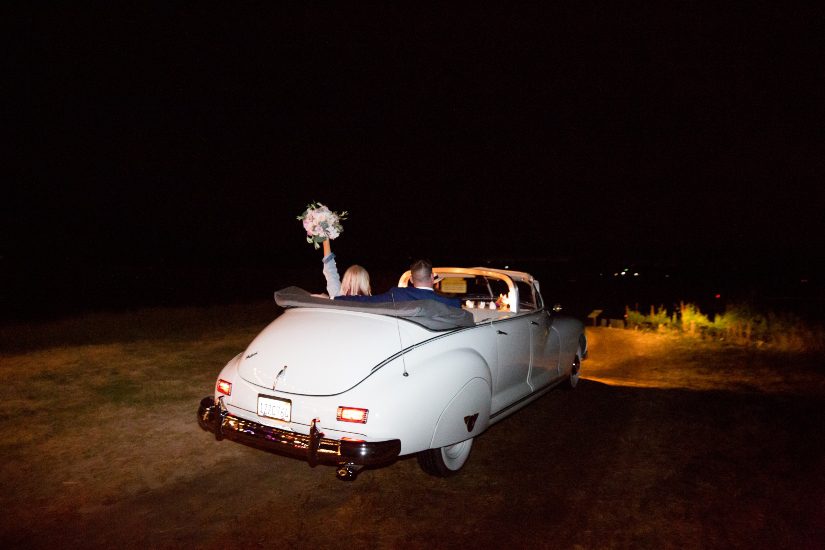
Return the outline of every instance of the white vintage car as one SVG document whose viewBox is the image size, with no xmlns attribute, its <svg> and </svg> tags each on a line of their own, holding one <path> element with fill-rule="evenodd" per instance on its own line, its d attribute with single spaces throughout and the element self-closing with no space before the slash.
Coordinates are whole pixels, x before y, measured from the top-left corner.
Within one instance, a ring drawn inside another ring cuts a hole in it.
<svg viewBox="0 0 825 550">
<path fill-rule="evenodd" d="M 436 476 L 454 475 L 466 463 L 475 437 L 559 384 L 573 389 L 578 382 L 580 365 L 588 350 L 582 321 L 559 315 L 560 307 L 546 308 L 537 282 L 529 273 L 485 268 L 434 268 L 439 293 L 461 299 L 461 310 L 432 300 L 380 303 L 345 302 L 316 297 L 294 286 L 275 293 L 275 300 L 285 311 L 260 333 L 243 352 L 232 359 L 219 374 L 213 394 L 201 401 L 197 417 L 201 427 L 214 433 L 218 439 L 229 438 L 317 463 L 334 464 L 339 479 L 352 480 L 364 466 L 386 465 L 402 455 L 416 454 L 423 471 Z M 410 272 L 401 276 L 398 286 L 407 286 Z"/>
</svg>

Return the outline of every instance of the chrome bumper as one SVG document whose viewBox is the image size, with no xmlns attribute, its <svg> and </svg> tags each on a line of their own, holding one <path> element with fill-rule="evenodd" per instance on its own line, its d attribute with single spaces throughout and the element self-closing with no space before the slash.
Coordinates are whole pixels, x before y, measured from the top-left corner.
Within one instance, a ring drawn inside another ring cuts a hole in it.
<svg viewBox="0 0 825 550">
<path fill-rule="evenodd" d="M 287 430 L 267 426 L 232 415 L 222 408 L 210 395 L 200 401 L 198 413 L 198 423 L 205 430 L 215 433 L 217 439 L 227 438 L 249 444 L 253 446 L 305 459 L 313 466 L 317 463 L 338 464 L 351 464 L 365 466 L 389 462 L 398 457 L 401 446 L 399 439 L 375 442 L 344 441 L 326 438 L 313 424 L 309 435 L 300 434 Z"/>
</svg>

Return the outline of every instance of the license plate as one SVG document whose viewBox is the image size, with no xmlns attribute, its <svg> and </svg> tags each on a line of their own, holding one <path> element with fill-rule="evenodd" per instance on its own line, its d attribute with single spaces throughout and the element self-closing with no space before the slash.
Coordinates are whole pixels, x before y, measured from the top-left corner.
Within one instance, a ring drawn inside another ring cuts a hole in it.
<svg viewBox="0 0 825 550">
<path fill-rule="evenodd" d="M 281 420 L 289 422 L 291 419 L 291 401 L 283 399 L 259 395 L 258 400 L 258 416 Z"/>
</svg>

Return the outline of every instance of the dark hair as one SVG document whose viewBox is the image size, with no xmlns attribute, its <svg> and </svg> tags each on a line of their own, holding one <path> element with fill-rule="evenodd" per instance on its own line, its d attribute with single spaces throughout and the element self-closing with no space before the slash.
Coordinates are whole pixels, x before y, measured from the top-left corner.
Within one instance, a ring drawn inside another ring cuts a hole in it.
<svg viewBox="0 0 825 550">
<path fill-rule="evenodd" d="M 429 283 L 432 273 L 432 263 L 426 259 L 419 259 L 412 263 L 410 269 L 411 273 L 411 277 L 414 283 Z"/>
</svg>

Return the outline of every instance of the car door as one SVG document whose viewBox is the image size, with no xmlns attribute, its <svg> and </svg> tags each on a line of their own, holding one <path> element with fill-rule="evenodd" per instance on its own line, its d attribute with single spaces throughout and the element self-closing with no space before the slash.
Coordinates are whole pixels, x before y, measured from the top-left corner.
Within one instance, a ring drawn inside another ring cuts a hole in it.
<svg viewBox="0 0 825 550">
<path fill-rule="evenodd" d="M 530 341 L 531 335 L 529 319 L 525 316 L 518 316 L 513 318 L 495 321 L 492 323 L 497 345 L 498 367 L 494 383 L 491 412 L 495 413 L 517 401 L 532 392 L 528 381 L 531 351 Z"/>
<path fill-rule="evenodd" d="M 544 311 L 531 315 L 530 323 L 531 345 L 531 366 L 529 376 L 529 383 L 533 391 L 540 389 L 556 380 L 561 374 L 559 368 L 560 339 L 558 331 L 553 328 L 553 318 Z"/>
</svg>

